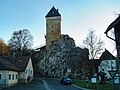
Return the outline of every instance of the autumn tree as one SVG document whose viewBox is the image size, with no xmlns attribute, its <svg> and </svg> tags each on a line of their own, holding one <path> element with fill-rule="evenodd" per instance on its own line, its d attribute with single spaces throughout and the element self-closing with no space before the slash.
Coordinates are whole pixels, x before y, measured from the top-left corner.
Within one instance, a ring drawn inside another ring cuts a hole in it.
<svg viewBox="0 0 120 90">
<path fill-rule="evenodd" d="M 8 55 L 9 51 L 9 47 L 8 46 L 3 40 L 4 39 L 0 39 L 0 56 L 4 56 Z"/>
<path fill-rule="evenodd" d="M 25 29 L 17 31 L 15 31 L 13 32 L 11 38 L 8 42 L 8 44 L 9 44 L 12 55 L 20 56 L 25 55 L 28 53 L 31 48 L 33 39 L 33 36 L 31 35 L 29 30 Z"/>
</svg>

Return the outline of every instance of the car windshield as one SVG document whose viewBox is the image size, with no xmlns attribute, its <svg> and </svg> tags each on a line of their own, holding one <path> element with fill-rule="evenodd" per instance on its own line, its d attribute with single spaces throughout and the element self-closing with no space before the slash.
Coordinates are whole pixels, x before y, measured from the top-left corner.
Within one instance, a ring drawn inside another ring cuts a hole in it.
<svg viewBox="0 0 120 90">
<path fill-rule="evenodd" d="M 70 78 L 66 77 L 63 78 L 66 80 L 70 80 Z"/>
</svg>

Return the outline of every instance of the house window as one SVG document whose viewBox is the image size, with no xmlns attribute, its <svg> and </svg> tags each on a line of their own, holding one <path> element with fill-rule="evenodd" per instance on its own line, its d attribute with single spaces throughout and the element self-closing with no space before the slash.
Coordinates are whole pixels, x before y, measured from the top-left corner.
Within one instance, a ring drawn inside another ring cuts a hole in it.
<svg viewBox="0 0 120 90">
<path fill-rule="evenodd" d="M 32 75 L 32 71 L 31 69 L 31 73 Z"/>
<path fill-rule="evenodd" d="M 27 69 L 26 72 L 27 74 Z"/>
<path fill-rule="evenodd" d="M 113 64 L 113 61 L 111 61 L 111 64 Z"/>
<path fill-rule="evenodd" d="M 30 69 L 28 69 L 29 74 L 30 73 Z"/>
<path fill-rule="evenodd" d="M 109 64 L 108 60 L 107 63 L 108 64 Z"/>
<path fill-rule="evenodd" d="M 16 75 L 16 80 L 17 78 L 17 73 Z"/>
<path fill-rule="evenodd" d="M 0 74 L 0 79 L 2 79 L 2 74 Z"/>
<path fill-rule="evenodd" d="M 11 74 L 9 74 L 9 80 L 11 80 Z"/>
<path fill-rule="evenodd" d="M 14 80 L 14 73 L 12 76 L 12 80 Z"/>
</svg>

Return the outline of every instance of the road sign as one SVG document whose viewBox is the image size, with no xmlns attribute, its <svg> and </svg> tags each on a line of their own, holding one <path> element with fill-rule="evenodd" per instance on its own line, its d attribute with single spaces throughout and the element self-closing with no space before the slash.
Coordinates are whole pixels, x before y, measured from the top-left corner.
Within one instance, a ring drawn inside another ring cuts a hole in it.
<svg viewBox="0 0 120 90">
<path fill-rule="evenodd" d="M 114 78 L 117 72 L 117 70 L 110 70 L 108 71 L 112 78 Z"/>
<path fill-rule="evenodd" d="M 71 69 L 67 69 L 67 72 L 70 73 L 71 73 Z"/>
<path fill-rule="evenodd" d="M 97 82 L 97 78 L 96 77 L 92 77 L 94 78 L 91 78 L 92 83 L 96 83 Z"/>
</svg>

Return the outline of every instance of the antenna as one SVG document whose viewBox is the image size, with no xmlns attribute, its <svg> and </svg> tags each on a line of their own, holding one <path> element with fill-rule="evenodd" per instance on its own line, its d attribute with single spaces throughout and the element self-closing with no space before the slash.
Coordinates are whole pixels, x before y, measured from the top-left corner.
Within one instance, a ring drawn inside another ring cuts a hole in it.
<svg viewBox="0 0 120 90">
<path fill-rule="evenodd" d="M 116 13 L 118 12 L 113 11 L 114 15 L 118 16 L 119 14 L 120 16 L 120 14 Z"/>
</svg>

